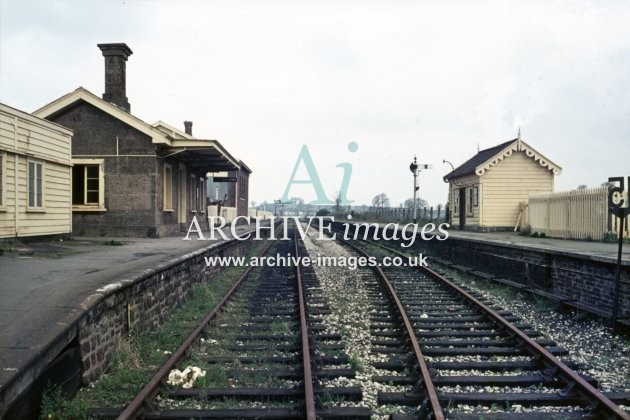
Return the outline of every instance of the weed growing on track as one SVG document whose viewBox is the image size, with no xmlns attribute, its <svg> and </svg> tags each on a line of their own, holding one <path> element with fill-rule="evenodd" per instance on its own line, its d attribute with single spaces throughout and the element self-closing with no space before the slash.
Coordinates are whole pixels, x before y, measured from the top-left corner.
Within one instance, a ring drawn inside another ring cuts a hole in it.
<svg viewBox="0 0 630 420">
<path fill-rule="evenodd" d="M 46 419 L 69 418 L 75 419 L 85 418 L 84 414 L 87 408 L 85 402 L 79 403 L 67 400 L 59 387 L 49 387 L 42 397 L 41 406 L 41 418 Z M 63 417 L 56 413 L 63 412 Z"/>
<path fill-rule="evenodd" d="M 210 282 L 198 285 L 193 290 L 187 302 L 181 307 L 173 311 L 161 326 L 154 331 L 127 338 L 121 338 L 118 343 L 107 372 L 97 381 L 84 388 L 80 389 L 74 398 L 69 399 L 56 387 L 49 387 L 43 395 L 40 407 L 41 418 L 50 419 L 87 419 L 86 409 L 90 407 L 121 407 L 129 403 L 135 394 L 151 377 L 220 299 L 244 271 L 242 267 L 227 267 L 211 278 Z M 258 254 L 266 244 L 264 240 L 254 244 L 248 252 L 246 258 Z M 216 379 L 224 379 L 223 374 L 219 371 L 212 373 Z"/>
<path fill-rule="evenodd" d="M 537 312 L 545 312 L 554 311 L 558 312 L 562 309 L 558 303 L 544 297 L 540 297 L 532 294 L 529 298 L 534 301 L 533 309 Z M 502 297 L 506 299 L 508 297 Z"/>
<path fill-rule="evenodd" d="M 286 334 L 290 333 L 290 329 L 288 324 L 286 322 L 278 321 L 274 321 L 269 325 L 270 333 L 273 334 Z"/>
<path fill-rule="evenodd" d="M 349 363 L 352 369 L 359 372 L 362 372 L 364 368 L 363 365 L 357 354 L 351 354 L 349 358 Z"/>
</svg>

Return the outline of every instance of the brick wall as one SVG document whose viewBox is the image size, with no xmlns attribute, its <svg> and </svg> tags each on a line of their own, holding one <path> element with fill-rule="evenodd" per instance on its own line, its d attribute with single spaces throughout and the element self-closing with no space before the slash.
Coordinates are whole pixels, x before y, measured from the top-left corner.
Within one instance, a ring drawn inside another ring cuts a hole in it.
<svg viewBox="0 0 630 420">
<path fill-rule="evenodd" d="M 451 237 L 444 241 L 416 241 L 415 250 L 496 276 L 543 289 L 552 293 L 561 294 L 577 301 L 586 309 L 593 308 L 606 314 L 612 313 L 613 292 L 616 269 L 616 261 L 591 258 L 583 255 L 563 253 L 505 244 L 501 245 L 479 242 Z M 619 318 L 630 318 L 630 265 L 622 265 Z"/>
<path fill-rule="evenodd" d="M 150 137 L 91 105 L 82 103 L 61 114 L 48 119 L 73 130 L 72 147 L 72 158 L 104 159 L 105 212 L 73 211 L 73 234 L 92 236 L 158 236 L 155 217 L 156 203 L 161 197 L 161 191 L 157 191 L 156 184 L 157 168 L 155 147 Z"/>
<path fill-rule="evenodd" d="M 189 296 L 194 285 L 211 280 L 212 275 L 219 271 L 221 267 L 206 267 L 204 256 L 243 255 L 251 245 L 252 241 L 232 241 L 220 244 L 203 252 L 190 254 L 147 276 L 129 281 L 99 299 L 85 314 L 79 322 L 78 332 L 82 369 L 82 382 L 86 384 L 97 379 L 106 369 L 118 339 L 128 335 L 130 331 L 135 335 L 150 331 L 156 328 L 173 309 L 181 305 Z M 128 326 L 128 310 L 131 323 Z"/>
<path fill-rule="evenodd" d="M 212 276 L 220 271 L 220 267 L 206 267 L 204 256 L 235 255 L 244 255 L 251 246 L 253 242 L 231 240 L 207 247 L 183 256 L 167 264 L 147 271 L 145 275 L 127 279 L 119 279 L 115 287 L 90 296 L 56 324 L 63 330 L 54 332 L 46 348 L 36 349 L 37 357 L 24 369 L 19 372 L 0 389 L 0 418 L 35 418 L 42 393 L 51 384 L 62 387 L 67 393 L 74 393 L 79 380 L 70 380 L 80 376 L 84 384 L 94 381 L 106 370 L 119 337 L 126 337 L 129 333 L 138 334 L 152 330 L 161 323 L 170 312 L 188 298 L 194 285 L 212 280 Z M 69 351 L 75 356 L 72 360 L 59 364 Z M 127 322 L 127 309 L 128 305 L 130 309 L 131 329 Z"/>
</svg>

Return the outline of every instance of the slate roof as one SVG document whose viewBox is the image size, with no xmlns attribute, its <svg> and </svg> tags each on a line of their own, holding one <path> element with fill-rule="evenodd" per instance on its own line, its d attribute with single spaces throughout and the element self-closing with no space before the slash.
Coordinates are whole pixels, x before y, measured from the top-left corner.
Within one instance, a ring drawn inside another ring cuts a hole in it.
<svg viewBox="0 0 630 420">
<path fill-rule="evenodd" d="M 443 177 L 446 182 L 450 179 L 462 177 L 468 175 L 475 174 L 475 169 L 480 165 L 484 163 L 493 157 L 509 145 L 518 140 L 517 138 L 487 149 L 481 150 L 474 156 L 452 171 Z"/>
<path fill-rule="evenodd" d="M 201 139 L 190 136 L 161 122 L 151 125 L 136 117 L 118 106 L 103 99 L 84 88 L 80 87 L 75 90 L 61 97 L 33 112 L 33 115 L 45 119 L 66 111 L 78 103 L 85 102 L 97 108 L 150 137 L 153 144 L 159 145 L 164 155 L 178 154 L 177 159 L 188 165 L 196 170 L 209 172 L 218 171 L 237 170 L 244 165 L 251 174 L 251 170 L 242 162 L 232 156 L 217 140 Z"/>
</svg>

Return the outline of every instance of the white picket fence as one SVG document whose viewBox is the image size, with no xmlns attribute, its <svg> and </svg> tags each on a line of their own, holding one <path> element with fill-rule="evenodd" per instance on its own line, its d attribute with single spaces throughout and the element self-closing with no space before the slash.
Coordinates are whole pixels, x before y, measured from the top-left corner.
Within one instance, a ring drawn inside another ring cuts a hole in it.
<svg viewBox="0 0 630 420">
<path fill-rule="evenodd" d="M 620 219 L 609 215 L 607 204 L 608 196 L 608 187 L 597 187 L 595 188 L 580 189 L 563 192 L 530 195 L 528 205 L 528 214 L 529 224 L 532 232 L 544 233 L 548 236 L 552 237 L 570 239 L 584 239 L 601 240 L 609 232 L 618 233 Z M 628 222 L 629 217 L 626 217 L 624 228 L 624 237 L 630 237 Z"/>
</svg>

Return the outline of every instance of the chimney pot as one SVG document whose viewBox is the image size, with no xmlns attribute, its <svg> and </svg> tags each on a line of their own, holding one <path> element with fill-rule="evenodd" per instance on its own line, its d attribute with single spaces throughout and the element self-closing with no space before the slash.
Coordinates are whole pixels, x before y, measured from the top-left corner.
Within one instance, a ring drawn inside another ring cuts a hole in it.
<svg viewBox="0 0 630 420">
<path fill-rule="evenodd" d="M 192 128 L 193 122 L 191 121 L 184 121 L 185 131 L 185 133 L 192 136 Z"/>
<path fill-rule="evenodd" d="M 127 59 L 132 53 L 131 49 L 124 43 L 109 43 L 107 44 L 97 44 L 102 53 L 105 58 L 105 91 L 103 95 L 103 99 L 116 105 L 130 113 L 130 105 L 126 96 L 126 63 Z"/>
</svg>

